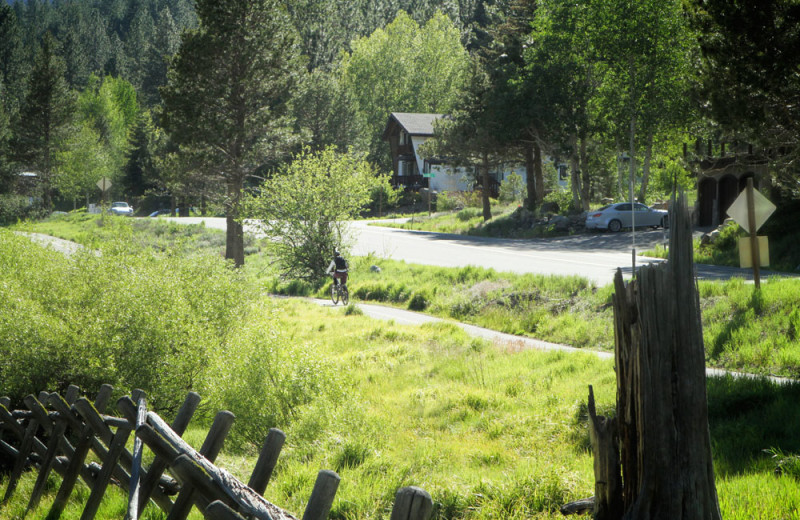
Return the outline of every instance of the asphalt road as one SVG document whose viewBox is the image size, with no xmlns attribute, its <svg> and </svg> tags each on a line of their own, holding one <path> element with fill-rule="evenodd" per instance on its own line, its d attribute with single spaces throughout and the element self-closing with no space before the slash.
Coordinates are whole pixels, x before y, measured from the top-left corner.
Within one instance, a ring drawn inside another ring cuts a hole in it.
<svg viewBox="0 0 800 520">
<path fill-rule="evenodd" d="M 595 232 L 563 237 L 540 239 L 503 239 L 414 231 L 368 225 L 368 221 L 354 221 L 351 226 L 354 240 L 353 254 L 361 256 L 372 254 L 380 258 L 389 258 L 414 263 L 452 267 L 477 266 L 515 273 L 535 273 L 549 275 L 581 275 L 600 285 L 611 283 L 618 268 L 622 270 L 624 277 L 629 278 L 633 268 L 632 245 L 633 234 L 629 231 L 618 233 Z M 752 280 L 751 270 L 696 264 L 696 272 L 698 279 L 728 279 L 734 276 Z M 668 232 L 659 229 L 635 232 L 636 251 L 640 252 L 668 242 Z M 204 220 L 208 227 L 225 229 L 225 218 L 173 218 L 180 223 L 197 223 Z M 636 268 L 663 260 L 636 256 Z M 762 278 L 769 276 L 770 272 L 762 272 Z"/>
</svg>

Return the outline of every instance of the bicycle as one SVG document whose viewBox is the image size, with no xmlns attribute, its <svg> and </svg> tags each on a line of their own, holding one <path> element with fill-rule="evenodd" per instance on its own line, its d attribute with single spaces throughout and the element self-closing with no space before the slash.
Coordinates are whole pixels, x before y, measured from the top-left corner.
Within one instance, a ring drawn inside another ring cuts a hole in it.
<svg viewBox="0 0 800 520">
<path fill-rule="evenodd" d="M 344 306 L 348 305 L 349 300 L 349 292 L 345 283 L 336 283 L 336 280 L 334 279 L 331 289 L 331 299 L 335 306 L 340 300 Z"/>
</svg>

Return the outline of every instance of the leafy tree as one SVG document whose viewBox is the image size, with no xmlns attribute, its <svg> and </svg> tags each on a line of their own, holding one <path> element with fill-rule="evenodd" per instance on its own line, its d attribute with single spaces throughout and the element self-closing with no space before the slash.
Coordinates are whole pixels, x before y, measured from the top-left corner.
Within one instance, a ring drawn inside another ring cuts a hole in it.
<svg viewBox="0 0 800 520">
<path fill-rule="evenodd" d="M 467 78 L 468 56 L 460 41 L 459 31 L 445 15 L 438 13 L 421 27 L 403 11 L 384 29 L 378 29 L 369 36 L 352 42 L 352 53 L 343 57 L 341 65 L 341 76 L 344 87 L 354 102 L 370 136 L 369 159 L 389 169 L 390 164 L 387 148 L 380 138 L 390 112 L 448 113 L 456 104 L 460 88 Z"/>
<path fill-rule="evenodd" d="M 260 187 L 259 194 L 247 200 L 245 216 L 259 220 L 258 226 L 270 241 L 284 278 L 317 281 L 323 278 L 334 248 L 344 249 L 348 244 L 345 221 L 356 217 L 369 203 L 371 191 L 376 182 L 376 175 L 372 166 L 352 152 L 340 153 L 331 147 L 313 154 L 308 148 L 298 154 L 292 162 Z"/>
<path fill-rule="evenodd" d="M 207 164 L 216 164 L 218 174 L 224 178 L 227 185 L 225 208 L 227 223 L 226 257 L 239 266 L 244 263 L 243 233 L 240 218 L 240 202 L 245 180 L 258 166 L 281 155 L 291 142 L 290 122 L 285 115 L 289 91 L 301 66 L 295 36 L 281 2 L 277 0 L 235 0 L 222 3 L 210 0 L 197 1 L 197 10 L 201 23 L 199 30 L 184 34 L 180 50 L 172 63 L 168 85 L 162 92 L 164 103 L 163 123 L 176 144 L 198 149 L 209 157 Z"/>
<path fill-rule="evenodd" d="M 598 1 L 590 3 L 590 13 L 593 23 L 587 27 L 595 59 L 602 63 L 604 75 L 598 102 L 607 117 L 612 133 L 622 142 L 621 136 L 627 136 L 631 180 L 637 170 L 637 154 L 642 147 L 645 151 L 643 174 L 639 196 L 642 200 L 646 194 L 653 143 L 657 135 L 684 125 L 687 115 L 689 85 L 687 79 L 691 74 L 692 39 L 680 0 L 652 0 L 633 2 L 626 0 Z"/>
<path fill-rule="evenodd" d="M 17 152 L 17 159 L 27 168 L 33 169 L 38 173 L 41 185 L 44 209 L 50 210 L 53 205 L 53 178 L 57 170 L 57 155 L 73 124 L 75 100 L 64 78 L 65 66 L 63 60 L 57 56 L 55 40 L 48 33 L 43 40 L 35 60 L 29 80 L 29 86 L 15 131 L 15 141 L 14 148 Z"/>
<path fill-rule="evenodd" d="M 89 86 L 78 96 L 78 114 L 82 121 L 91 126 L 100 138 L 95 142 L 99 152 L 108 158 L 106 174 L 116 181 L 120 179 L 129 147 L 129 134 L 136 122 L 139 110 L 135 92 L 132 85 L 124 80 L 108 77 L 101 79 L 93 75 L 89 78 Z M 116 182 L 113 188 L 123 188 L 122 183 Z"/>
<path fill-rule="evenodd" d="M 63 198 L 73 201 L 73 205 L 77 207 L 77 200 L 81 197 L 85 197 L 88 206 L 91 194 L 97 191 L 96 182 L 108 175 L 112 167 L 113 160 L 107 147 L 102 145 L 102 137 L 90 120 L 84 120 L 77 125 L 77 130 L 68 137 L 58 155 L 58 174 L 54 179 L 54 186 Z"/>
</svg>

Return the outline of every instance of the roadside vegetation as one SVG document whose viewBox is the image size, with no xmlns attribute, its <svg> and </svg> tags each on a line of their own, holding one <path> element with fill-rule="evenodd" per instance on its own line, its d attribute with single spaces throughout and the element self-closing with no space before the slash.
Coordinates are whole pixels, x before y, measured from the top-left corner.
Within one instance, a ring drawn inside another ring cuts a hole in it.
<svg viewBox="0 0 800 520">
<path fill-rule="evenodd" d="M 93 393 L 102 382 L 112 382 L 120 392 L 144 387 L 153 405 L 170 420 L 176 400 L 190 387 L 203 395 L 204 405 L 187 439 L 198 447 L 214 411 L 225 408 L 238 417 L 219 463 L 245 480 L 255 461 L 255 450 L 270 426 L 287 432 L 287 443 L 266 497 L 290 511 L 302 512 L 319 469 L 333 469 L 343 477 L 331 515 L 332 519 L 385 518 L 397 488 L 416 484 L 430 492 L 436 504 L 436 519 L 556 519 L 560 504 L 593 494 L 592 460 L 586 423 L 587 384 L 593 384 L 601 413 L 613 413 L 615 378 L 612 363 L 590 354 L 545 353 L 471 338 L 453 324 L 436 323 L 413 327 L 371 320 L 358 311 L 358 304 L 333 309 L 294 299 L 274 299 L 261 290 L 264 272 L 230 270 L 215 247 L 193 249 L 140 247 L 151 241 L 128 219 L 116 218 L 112 224 L 131 229 L 122 240 L 95 241 L 102 255 L 48 253 L 26 239 L 1 230 L 2 283 L 0 345 L 4 345 L 2 391 L 16 400 L 33 388 L 59 390 L 70 381 Z M 800 505 L 797 465 L 800 386 L 728 379 L 709 379 L 710 427 L 724 518 L 788 518 Z M 594 290 L 579 279 L 538 280 L 545 298 Z M 451 271 L 446 284 L 497 283 L 506 276 L 471 269 Z M 29 474 L 3 513 L 22 515 L 34 476 Z M 100 513 L 106 518 L 122 517 L 124 494 L 111 492 Z M 417 286 L 444 276 L 448 271 L 406 266 Z M 373 283 L 391 275 L 405 286 L 397 264 L 383 261 Z M 43 518 L 57 488 L 53 486 L 29 518 Z M 367 278 L 371 259 L 358 260 L 354 279 Z M 65 518 L 77 518 L 86 493 L 77 495 Z M 215 232 L 193 227 L 195 239 Z M 152 510 L 145 518 L 162 518 Z"/>
</svg>

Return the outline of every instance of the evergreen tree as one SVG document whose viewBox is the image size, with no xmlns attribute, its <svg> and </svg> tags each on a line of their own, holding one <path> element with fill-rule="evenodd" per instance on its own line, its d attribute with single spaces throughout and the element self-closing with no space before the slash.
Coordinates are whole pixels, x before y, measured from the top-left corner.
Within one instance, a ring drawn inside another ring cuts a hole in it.
<svg viewBox="0 0 800 520">
<path fill-rule="evenodd" d="M 153 155 L 153 146 L 155 138 L 156 130 L 149 112 L 142 110 L 131 133 L 130 146 L 127 156 L 127 161 L 124 168 L 123 185 L 125 193 L 135 197 L 143 196 L 148 189 L 156 188 L 150 183 L 157 177 Z"/>
<path fill-rule="evenodd" d="M 47 210 L 53 207 L 53 178 L 57 170 L 57 155 L 72 125 L 74 116 L 74 97 L 68 86 L 64 77 L 66 67 L 62 59 L 57 55 L 55 39 L 47 32 L 35 60 L 29 80 L 28 90 L 16 125 L 14 148 L 17 154 L 17 158 L 25 167 L 36 171 L 39 176 L 42 191 L 43 205 Z"/>
<path fill-rule="evenodd" d="M 201 23 L 199 30 L 184 35 L 180 49 L 172 63 L 168 85 L 162 92 L 164 103 L 163 123 L 176 144 L 198 149 L 212 159 L 206 163 L 216 165 L 217 171 L 225 180 L 227 187 L 225 206 L 227 222 L 226 256 L 238 266 L 244 264 L 243 233 L 239 210 L 245 180 L 258 166 L 281 155 L 291 142 L 291 123 L 285 115 L 291 87 L 301 67 L 296 37 L 282 3 L 276 0 L 232 0 L 222 3 L 212 0 L 199 0 L 196 7 Z"/>
<path fill-rule="evenodd" d="M 11 7 L 4 3 L 0 7 L 0 99 L 7 115 L 14 113 L 18 109 L 24 95 L 25 87 L 25 79 L 27 75 L 25 60 L 25 55 L 20 34 L 20 28 L 16 15 Z"/>
</svg>

